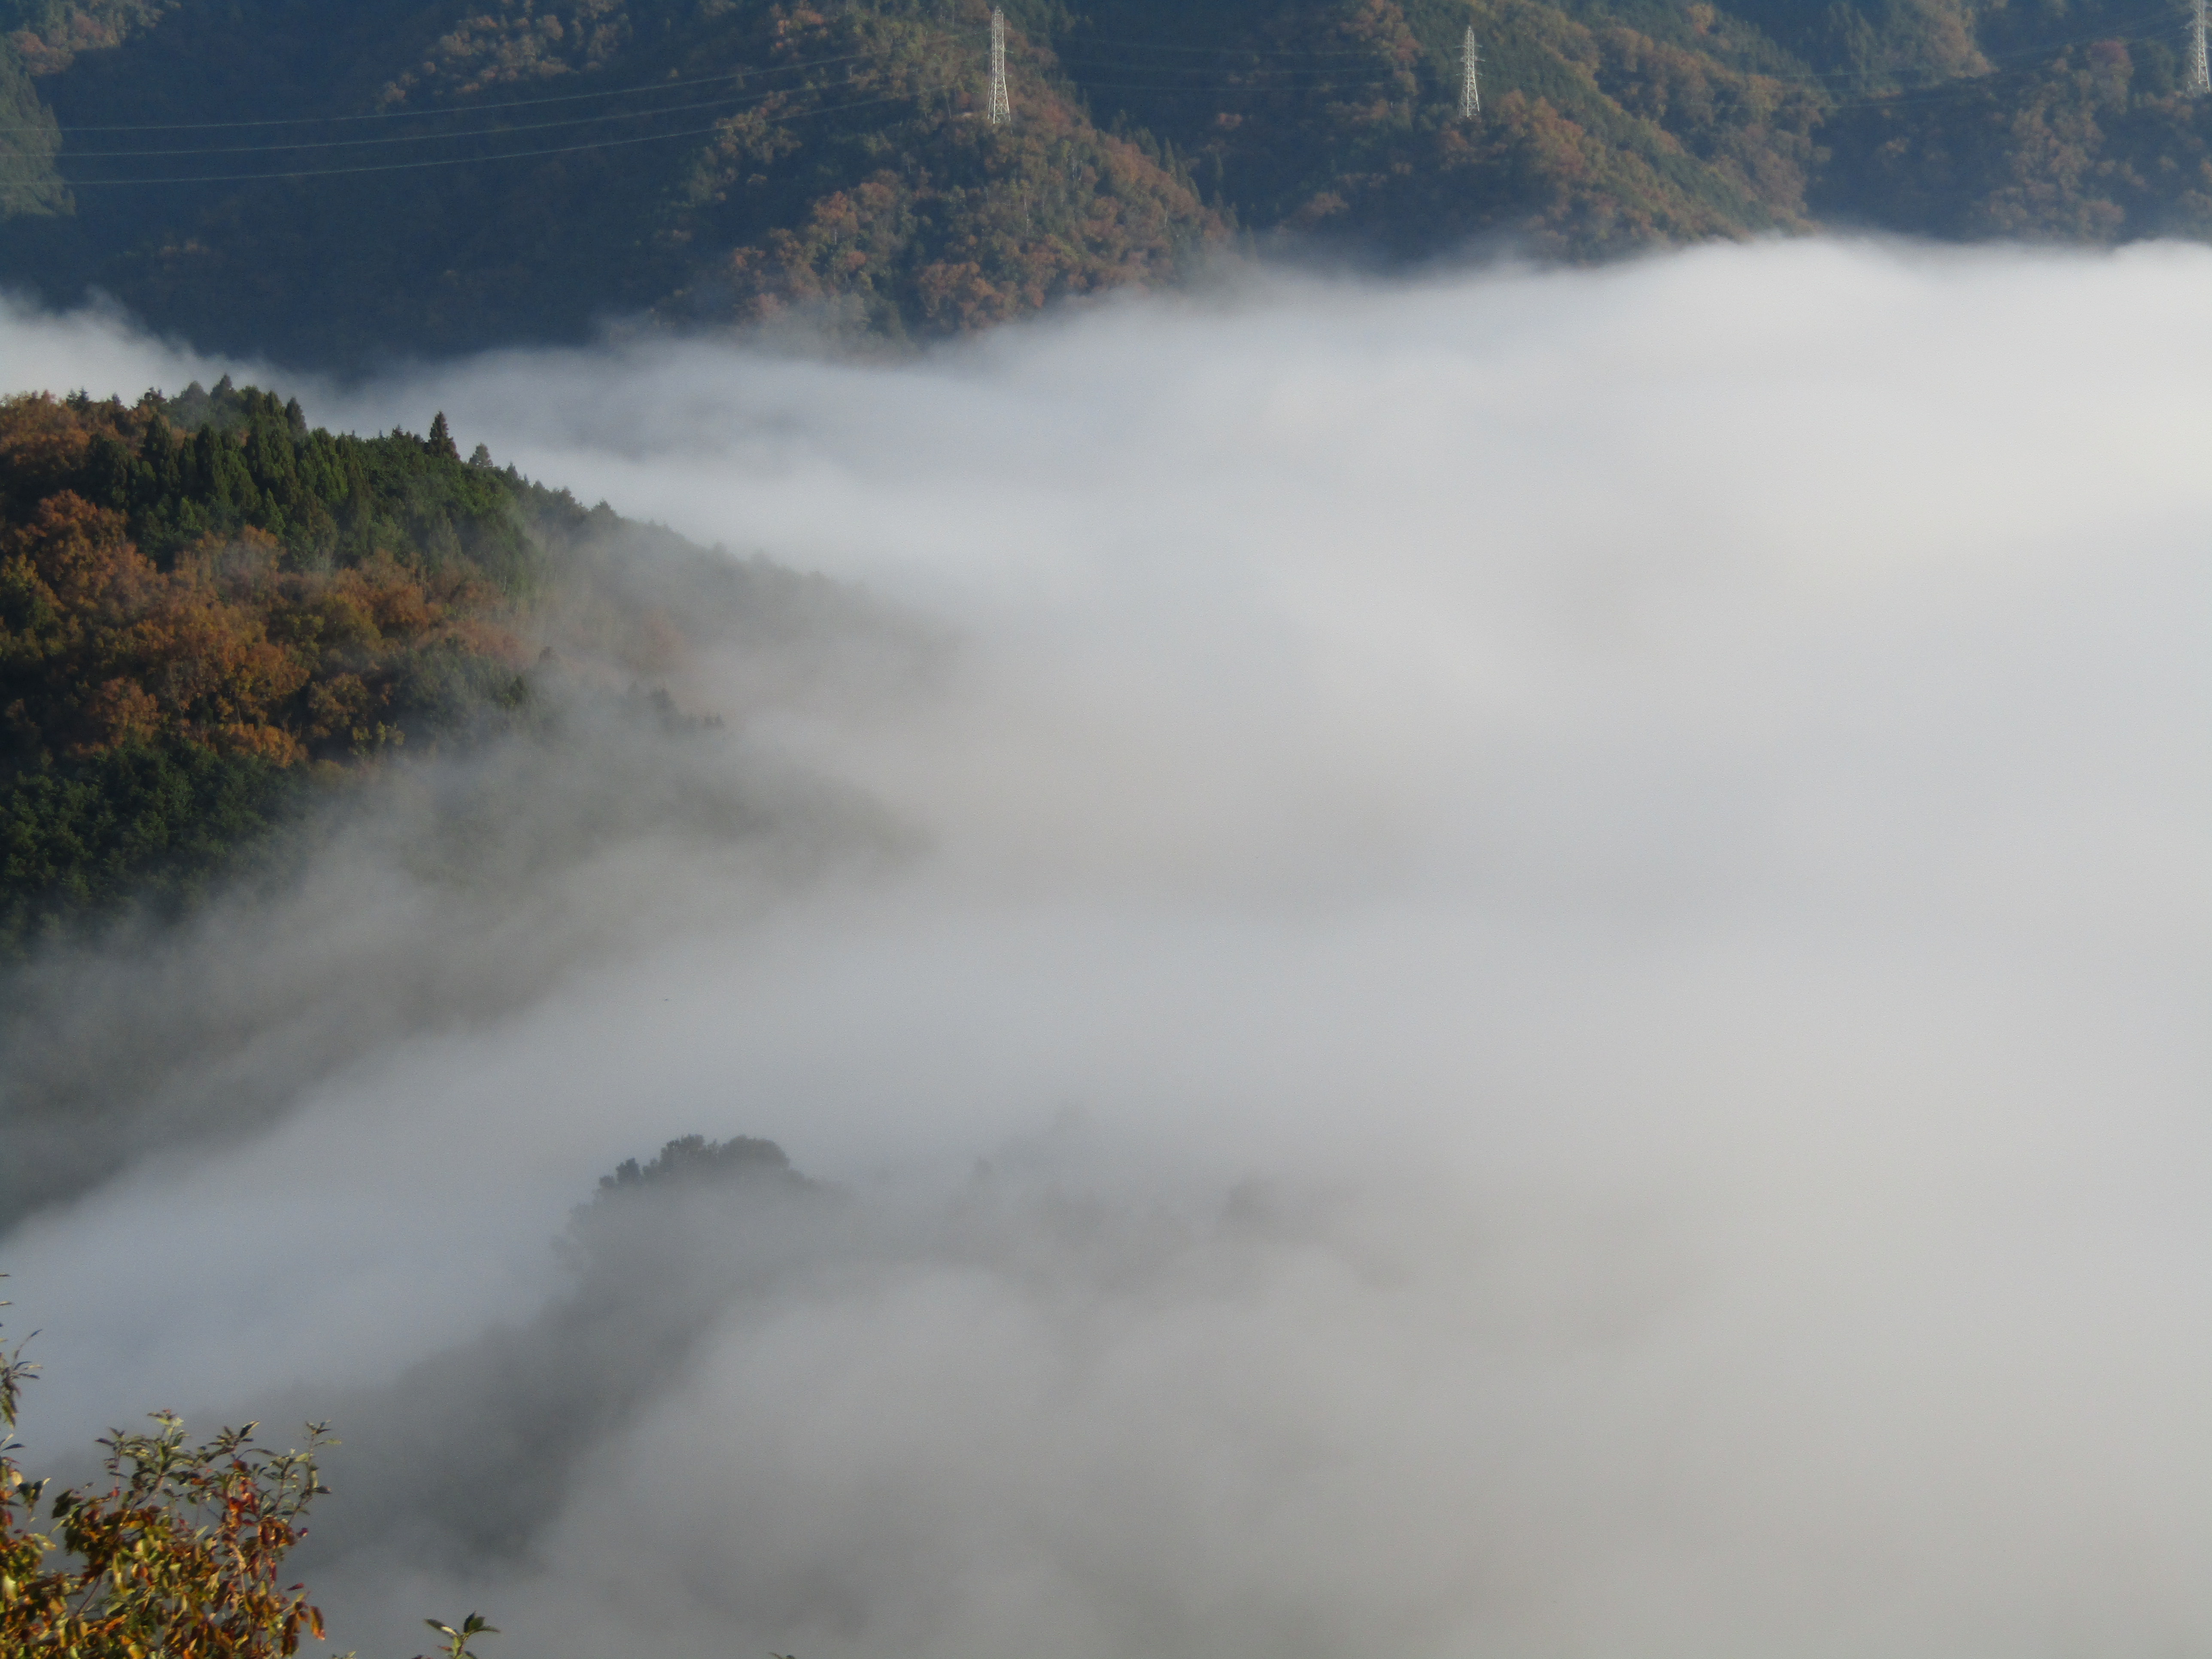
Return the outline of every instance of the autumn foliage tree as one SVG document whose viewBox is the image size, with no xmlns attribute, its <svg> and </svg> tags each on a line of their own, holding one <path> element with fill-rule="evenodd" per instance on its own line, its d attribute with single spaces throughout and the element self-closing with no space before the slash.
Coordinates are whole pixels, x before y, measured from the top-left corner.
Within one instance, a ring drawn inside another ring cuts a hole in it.
<svg viewBox="0 0 2212 1659">
<path fill-rule="evenodd" d="M 0 1446 L 0 1653 L 66 1659 L 258 1659 L 295 1654 L 304 1636 L 322 1637 L 323 1620 L 300 1585 L 283 1583 L 284 1558 L 304 1534 L 307 1510 L 325 1491 L 316 1474 L 322 1429 L 311 1425 L 304 1449 L 274 1452 L 254 1444 L 252 1424 L 193 1446 L 173 1414 L 157 1414 L 152 1433 L 117 1433 L 103 1442 L 106 1490 L 63 1492 L 51 1500 L 52 1531 L 39 1530 L 36 1510 L 47 1483 L 27 1480 L 12 1451 L 21 1388 L 32 1371 L 16 1350 L 0 1356 L 0 1420 L 9 1432 Z"/>
<path fill-rule="evenodd" d="M 18 1348 L 0 1350 L 0 1654 L 23 1659 L 286 1659 L 325 1633 L 323 1615 L 301 1583 L 283 1583 L 285 1558 L 305 1536 L 307 1510 L 329 1491 L 319 1480 L 318 1454 L 331 1442 L 323 1425 L 308 1425 L 304 1448 L 276 1452 L 255 1443 L 252 1423 L 195 1446 L 173 1413 L 156 1413 L 152 1433 L 115 1432 L 102 1442 L 106 1489 L 63 1491 L 48 1502 L 49 1529 L 40 1530 L 37 1511 L 50 1482 L 28 1480 L 13 1453 L 22 1389 L 35 1372 Z M 458 1627 L 429 1620 L 445 1659 L 474 1659 L 470 1639 L 498 1632 L 474 1612 Z"/>
</svg>

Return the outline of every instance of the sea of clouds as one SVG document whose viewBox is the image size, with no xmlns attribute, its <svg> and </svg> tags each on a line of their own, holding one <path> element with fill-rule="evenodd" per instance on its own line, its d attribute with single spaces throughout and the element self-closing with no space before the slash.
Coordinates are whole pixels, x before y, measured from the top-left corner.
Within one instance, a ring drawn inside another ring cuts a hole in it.
<svg viewBox="0 0 2212 1659">
<path fill-rule="evenodd" d="M 84 1035 L 159 1033 L 129 1089 L 209 1066 L 275 1101 L 246 1127 L 179 1134 L 0 1236 L 16 1313 L 40 1328 L 33 1461 L 161 1405 L 196 1422 L 331 1415 L 346 1440 L 307 1565 L 342 1647 L 411 1653 L 422 1614 L 492 1613 L 498 1656 L 1493 1656 L 2168 1654 L 2212 1640 L 2212 1115 L 2211 250 L 1951 252 L 1812 241 L 1692 252 L 1589 273 L 1494 270 L 1385 284 L 1247 270 L 1181 296 L 1126 299 L 896 362 L 697 340 L 506 354 L 344 386 L 189 356 L 109 316 L 0 312 L 0 386 L 123 392 L 233 374 L 300 393 L 316 422 L 373 432 L 447 413 L 461 445 L 695 538 L 853 581 L 954 643 L 936 671 L 759 706 L 721 750 L 732 776 L 813 777 L 899 826 L 896 858 L 737 859 L 643 828 L 521 890 L 452 902 L 375 839 L 338 841 L 293 897 L 217 912 L 160 961 L 69 963 Z M 586 1268 L 550 1244 L 599 1174 L 681 1133 L 769 1136 L 835 1194 L 769 1197 Z M 737 651 L 696 667 L 694 696 L 742 678 Z"/>
</svg>

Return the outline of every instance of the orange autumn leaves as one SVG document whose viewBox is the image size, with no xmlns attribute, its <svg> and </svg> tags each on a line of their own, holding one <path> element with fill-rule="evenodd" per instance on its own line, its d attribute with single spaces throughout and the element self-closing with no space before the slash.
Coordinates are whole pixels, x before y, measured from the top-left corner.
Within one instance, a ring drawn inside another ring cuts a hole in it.
<svg viewBox="0 0 2212 1659">
<path fill-rule="evenodd" d="M 307 568 L 273 536 L 250 526 L 200 537 L 158 567 L 131 541 L 125 513 L 63 488 L 27 501 L 20 487 L 31 474 L 75 475 L 100 441 L 133 448 L 150 416 L 111 404 L 80 410 L 39 398 L 0 404 L 0 445 L 19 487 L 0 532 L 0 741 L 22 765 L 82 759 L 124 747 L 183 744 L 283 765 L 365 757 L 399 739 L 393 705 L 410 662 L 427 650 L 516 662 L 520 643 L 488 617 L 500 595 L 466 568 L 427 573 L 385 551 L 343 568 Z"/>
<path fill-rule="evenodd" d="M 46 696 L 17 696 L 4 712 L 20 737 L 76 757 L 172 736 L 227 751 L 257 753 L 285 764 L 304 757 L 304 745 L 282 719 L 283 708 L 312 678 L 310 664 L 269 638 L 265 620 L 225 593 L 204 574 L 219 558 L 198 557 L 165 577 L 125 538 L 123 516 L 66 491 L 42 501 L 31 524 L 0 533 L 0 614 L 9 625 L 0 637 L 0 662 L 45 670 Z"/>
</svg>

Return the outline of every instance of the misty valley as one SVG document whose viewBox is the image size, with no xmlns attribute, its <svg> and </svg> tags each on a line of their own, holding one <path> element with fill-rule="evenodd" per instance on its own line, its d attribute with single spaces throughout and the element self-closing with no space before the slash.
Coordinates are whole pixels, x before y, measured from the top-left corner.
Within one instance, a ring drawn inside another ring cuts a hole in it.
<svg viewBox="0 0 2212 1659">
<path fill-rule="evenodd" d="M 2212 1049 L 2211 474 L 2212 25 L 2200 0 L 0 0 L 0 1656 L 28 1659 L 2006 1659 L 2078 1651 L 2163 1659 L 2212 1646 Z"/>
</svg>

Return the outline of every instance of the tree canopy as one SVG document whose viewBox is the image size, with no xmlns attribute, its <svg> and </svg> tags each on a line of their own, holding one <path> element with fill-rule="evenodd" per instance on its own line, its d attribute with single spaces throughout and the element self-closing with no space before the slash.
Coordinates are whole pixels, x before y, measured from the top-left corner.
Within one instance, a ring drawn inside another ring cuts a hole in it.
<svg viewBox="0 0 2212 1659">
<path fill-rule="evenodd" d="M 18 948 L 77 917 L 134 899 L 187 900 L 325 786 L 411 743 L 420 747 L 523 718 L 532 701 L 532 653 L 515 623 L 547 575 L 547 520 L 587 517 L 575 503 L 482 463 L 461 462 L 441 415 L 428 440 L 398 432 L 368 439 L 308 428 L 297 404 L 227 382 L 169 398 L 150 392 L 135 404 L 39 394 L 0 400 L 0 945 Z"/>
</svg>

